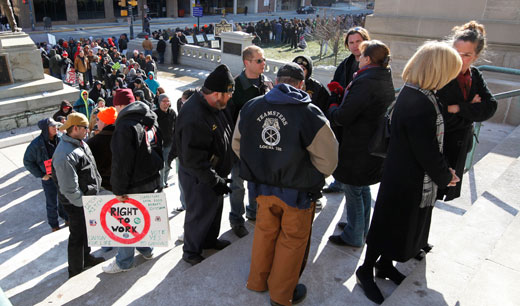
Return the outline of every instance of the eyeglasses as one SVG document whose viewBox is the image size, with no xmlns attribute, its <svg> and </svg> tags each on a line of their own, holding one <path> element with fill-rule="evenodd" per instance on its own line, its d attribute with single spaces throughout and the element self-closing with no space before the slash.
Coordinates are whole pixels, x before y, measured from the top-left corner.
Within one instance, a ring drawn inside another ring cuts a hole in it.
<svg viewBox="0 0 520 306">
<path fill-rule="evenodd" d="M 262 59 L 250 60 L 248 61 L 255 62 L 258 64 L 262 64 L 260 63 L 266 62 L 266 59 L 264 58 L 260 58 Z"/>
<path fill-rule="evenodd" d="M 300 59 L 299 57 L 296 61 L 297 64 L 302 65 L 306 68 L 307 68 L 309 64 L 305 59 L 300 57 Z"/>
</svg>

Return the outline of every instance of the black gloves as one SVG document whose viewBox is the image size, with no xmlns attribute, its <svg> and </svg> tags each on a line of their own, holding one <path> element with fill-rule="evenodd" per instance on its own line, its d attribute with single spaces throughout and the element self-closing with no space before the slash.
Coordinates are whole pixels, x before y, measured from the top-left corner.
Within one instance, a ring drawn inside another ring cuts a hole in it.
<svg viewBox="0 0 520 306">
<path fill-rule="evenodd" d="M 219 196 L 230 193 L 233 191 L 227 186 L 227 184 L 232 182 L 232 180 L 226 178 L 226 179 L 219 177 L 217 180 L 217 182 L 213 187 L 214 192 Z"/>
</svg>

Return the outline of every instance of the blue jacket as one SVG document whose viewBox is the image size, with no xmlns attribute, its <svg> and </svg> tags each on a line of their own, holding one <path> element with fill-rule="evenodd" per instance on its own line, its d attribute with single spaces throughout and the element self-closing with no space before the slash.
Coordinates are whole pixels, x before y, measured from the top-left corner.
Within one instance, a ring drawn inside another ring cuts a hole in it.
<svg viewBox="0 0 520 306">
<path fill-rule="evenodd" d="M 24 154 L 23 161 L 25 168 L 33 175 L 38 178 L 42 178 L 46 173 L 44 161 L 49 159 L 53 156 L 49 156 L 45 143 L 49 139 L 48 130 L 48 119 L 44 119 L 40 121 L 39 120 L 38 125 L 42 131 L 40 135 L 31 141 Z M 56 135 L 56 147 L 59 142 L 61 138 L 60 136 Z"/>
<path fill-rule="evenodd" d="M 155 77 L 153 72 L 151 70 L 149 73 L 148 71 L 148 76 L 145 81 L 145 82 L 148 86 L 151 92 L 155 95 L 157 91 L 157 89 L 160 85 L 158 81 L 155 80 Z M 152 78 L 152 79 L 149 78 L 151 74 Z"/>
<path fill-rule="evenodd" d="M 325 182 L 325 177 L 330 175 L 336 167 L 338 158 L 338 144 L 323 113 L 316 106 L 311 103 L 311 99 L 307 93 L 286 84 L 278 84 L 264 96 L 253 99 L 244 105 L 240 112 L 233 137 L 233 149 L 240 158 L 240 176 L 249 182 L 249 192 L 255 195 L 275 195 L 289 205 L 301 209 L 306 209 L 310 207 L 310 202 L 318 197 L 319 193 Z"/>
</svg>

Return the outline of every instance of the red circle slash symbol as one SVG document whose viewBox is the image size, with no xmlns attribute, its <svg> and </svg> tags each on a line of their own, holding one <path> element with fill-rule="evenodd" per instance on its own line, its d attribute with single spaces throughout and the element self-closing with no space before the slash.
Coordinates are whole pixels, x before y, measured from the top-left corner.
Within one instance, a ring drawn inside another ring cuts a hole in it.
<svg viewBox="0 0 520 306">
<path fill-rule="evenodd" d="M 107 225 L 107 214 L 120 222 L 122 226 L 126 227 L 131 226 L 125 222 L 123 218 L 116 214 L 110 214 L 110 209 L 116 204 L 121 203 L 116 197 L 105 204 L 102 209 L 100 215 L 100 219 L 101 225 L 106 234 L 113 240 L 125 244 L 132 244 L 137 242 L 141 240 L 145 237 L 148 232 L 150 228 L 150 217 L 149 213 L 143 204 L 134 199 L 130 198 L 124 203 L 127 203 L 133 205 L 141 212 L 144 218 L 144 227 L 141 233 L 129 231 L 133 238 L 128 239 L 122 238 L 114 234 L 114 232 L 109 229 Z"/>
</svg>

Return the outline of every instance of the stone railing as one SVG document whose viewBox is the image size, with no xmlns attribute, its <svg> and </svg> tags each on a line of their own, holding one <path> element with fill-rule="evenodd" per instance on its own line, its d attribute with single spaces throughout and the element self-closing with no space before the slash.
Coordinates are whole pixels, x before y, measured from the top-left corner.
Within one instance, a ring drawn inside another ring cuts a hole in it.
<svg viewBox="0 0 520 306">
<path fill-rule="evenodd" d="M 221 63 L 221 50 L 213 49 L 190 45 L 183 45 L 180 50 L 179 59 L 180 64 L 211 71 Z"/>
</svg>

